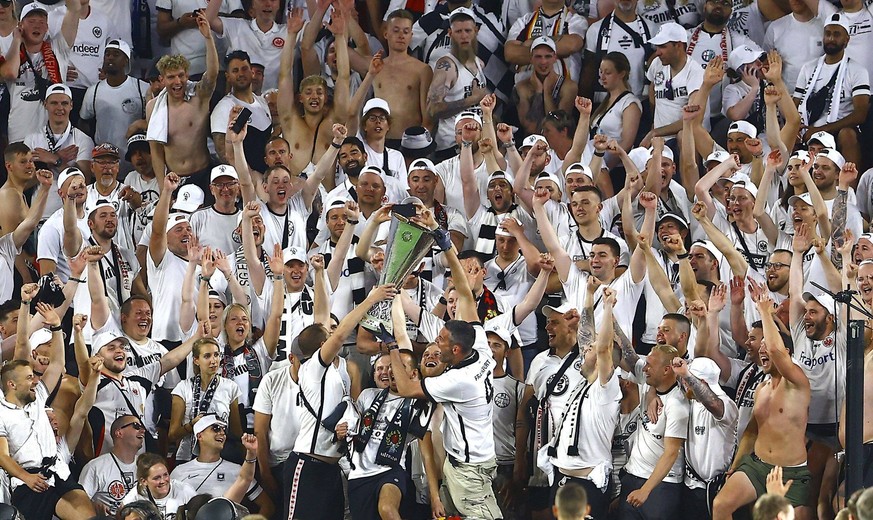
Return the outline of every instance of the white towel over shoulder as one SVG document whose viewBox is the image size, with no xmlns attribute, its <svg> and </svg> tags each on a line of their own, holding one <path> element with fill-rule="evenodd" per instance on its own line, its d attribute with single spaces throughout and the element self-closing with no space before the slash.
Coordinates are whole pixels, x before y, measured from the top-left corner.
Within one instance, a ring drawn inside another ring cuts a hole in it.
<svg viewBox="0 0 873 520">
<path fill-rule="evenodd" d="M 166 144 L 168 140 L 169 115 L 168 106 L 168 91 L 165 87 L 156 97 L 153 109 L 147 130 L 146 137 L 147 141 L 155 141 Z M 194 96 L 197 82 L 188 81 L 185 96 L 185 102 Z"/>
</svg>

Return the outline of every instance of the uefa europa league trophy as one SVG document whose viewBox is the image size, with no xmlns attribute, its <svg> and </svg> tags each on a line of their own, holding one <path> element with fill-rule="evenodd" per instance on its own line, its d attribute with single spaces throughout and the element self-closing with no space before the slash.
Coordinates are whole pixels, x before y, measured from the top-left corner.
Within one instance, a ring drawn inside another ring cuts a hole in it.
<svg viewBox="0 0 873 520">
<path fill-rule="evenodd" d="M 400 204 L 395 204 L 391 210 L 392 217 L 386 248 L 384 263 L 378 285 L 393 284 L 400 288 L 407 276 L 417 268 L 422 260 L 432 248 L 435 242 L 431 230 L 410 220 L 416 213 L 416 205 L 423 205 L 419 198 L 409 196 Z M 374 333 L 379 332 L 381 323 L 389 332 L 393 332 L 390 300 L 383 300 L 372 306 L 360 323 L 365 328 Z"/>
</svg>

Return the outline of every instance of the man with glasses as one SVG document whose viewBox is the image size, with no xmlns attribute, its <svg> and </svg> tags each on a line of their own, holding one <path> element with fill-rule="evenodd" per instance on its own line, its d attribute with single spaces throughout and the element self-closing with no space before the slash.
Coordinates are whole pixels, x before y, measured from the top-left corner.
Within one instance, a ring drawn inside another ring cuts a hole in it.
<svg viewBox="0 0 873 520">
<path fill-rule="evenodd" d="M 220 165 L 213 168 L 210 177 L 210 189 L 215 201 L 212 205 L 194 212 L 190 217 L 191 226 L 201 245 L 215 250 L 219 250 L 228 256 L 234 253 L 240 244 L 231 231 L 237 227 L 239 220 L 239 211 L 237 204 L 241 191 L 238 173 L 231 165 Z"/>
<path fill-rule="evenodd" d="M 662 25 L 659 31 L 648 43 L 655 46 L 655 57 L 648 69 L 645 77 L 652 85 L 649 91 L 650 102 L 654 109 L 654 121 L 653 128 L 642 141 L 643 146 L 648 146 L 653 137 L 662 137 L 668 140 L 674 138 L 682 126 L 682 108 L 689 103 L 690 97 L 702 87 L 704 71 L 700 64 L 687 54 L 688 35 L 685 29 L 677 23 L 670 22 Z M 708 107 L 703 126 L 708 127 Z"/>
<path fill-rule="evenodd" d="M 404 180 L 407 173 L 406 162 L 402 153 L 398 150 L 387 147 L 387 137 L 394 123 L 388 101 L 377 97 L 369 100 L 364 106 L 360 123 L 360 136 L 364 145 L 364 151 L 367 157 L 366 165 L 378 166 L 389 176 L 397 180 L 406 187 Z"/>
<path fill-rule="evenodd" d="M 144 450 L 145 427 L 137 416 L 131 415 L 122 415 L 111 424 L 110 435 L 114 441 L 112 450 L 92 460 L 85 465 L 78 481 L 91 500 L 99 514 L 114 516 L 128 492 L 136 486 L 136 456 Z"/>
</svg>

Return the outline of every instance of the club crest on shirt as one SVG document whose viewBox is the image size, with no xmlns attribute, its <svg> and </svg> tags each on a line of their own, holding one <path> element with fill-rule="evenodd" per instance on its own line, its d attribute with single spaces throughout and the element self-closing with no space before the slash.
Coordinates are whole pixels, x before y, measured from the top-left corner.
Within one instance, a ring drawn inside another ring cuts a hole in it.
<svg viewBox="0 0 873 520">
<path fill-rule="evenodd" d="M 112 498 L 116 500 L 121 500 L 125 497 L 127 493 L 127 489 L 124 484 L 119 480 L 115 480 L 111 482 L 107 488 L 107 491 Z"/>
<path fill-rule="evenodd" d="M 510 403 L 510 398 L 508 393 L 504 392 L 499 392 L 501 393 L 496 394 L 494 398 L 494 403 L 500 408 L 506 408 Z"/>
<path fill-rule="evenodd" d="M 703 62 L 704 63 L 708 63 L 711 59 L 715 57 L 715 53 L 712 49 L 707 49 L 701 54 L 701 58 Z"/>
<path fill-rule="evenodd" d="M 660 85 L 664 83 L 665 79 L 664 73 L 662 71 L 658 71 L 655 76 L 654 81 L 655 85 Z"/>
<path fill-rule="evenodd" d="M 568 377 L 564 374 L 555 386 L 552 395 L 560 395 L 564 394 L 567 390 L 569 386 L 569 382 Z M 547 379 L 547 386 L 553 380 L 554 374 Z"/>
<path fill-rule="evenodd" d="M 103 31 L 101 27 L 94 26 L 92 30 L 92 34 L 93 34 L 95 38 L 101 38 Z"/>
<path fill-rule="evenodd" d="M 285 43 L 284 39 L 280 37 L 273 38 L 272 45 L 277 48 L 281 48 L 284 47 Z"/>
</svg>

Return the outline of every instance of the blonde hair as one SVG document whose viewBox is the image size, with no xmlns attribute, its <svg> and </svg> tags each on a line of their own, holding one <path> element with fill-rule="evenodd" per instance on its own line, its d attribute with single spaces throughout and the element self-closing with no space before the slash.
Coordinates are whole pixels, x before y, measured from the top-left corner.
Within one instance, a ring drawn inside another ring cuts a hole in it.
<svg viewBox="0 0 873 520">
<path fill-rule="evenodd" d="M 158 60 L 156 67 L 162 76 L 167 71 L 182 69 L 187 73 L 190 66 L 189 60 L 182 55 L 165 55 Z"/>
</svg>

